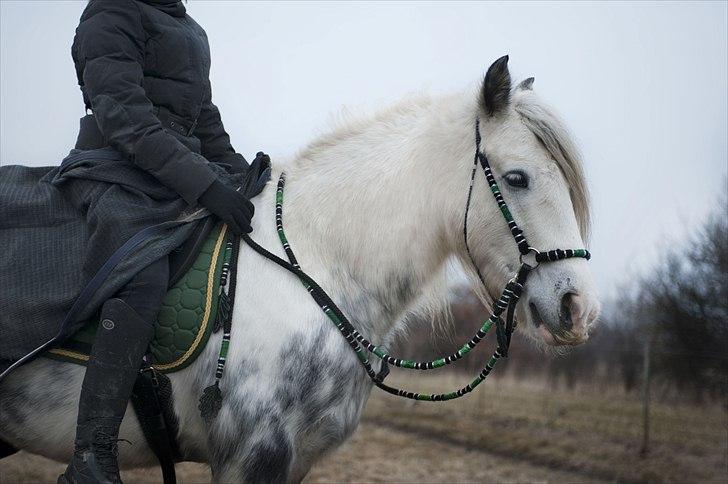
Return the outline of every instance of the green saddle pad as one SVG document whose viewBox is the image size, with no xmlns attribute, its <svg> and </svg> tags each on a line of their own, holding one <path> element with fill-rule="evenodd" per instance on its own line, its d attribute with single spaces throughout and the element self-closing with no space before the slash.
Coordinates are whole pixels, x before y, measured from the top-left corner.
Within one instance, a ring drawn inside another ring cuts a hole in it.
<svg viewBox="0 0 728 484">
<path fill-rule="evenodd" d="M 187 272 L 166 294 L 155 327 L 155 333 L 150 346 L 154 368 L 165 373 L 181 370 L 193 362 L 205 346 L 213 329 L 215 319 L 217 315 L 221 273 L 224 264 L 229 262 L 232 245 L 227 240 L 228 231 L 225 225 L 219 224 L 211 232 L 192 266 Z M 98 321 L 92 321 L 59 347 L 50 350 L 46 355 L 51 358 L 83 364 L 88 361 L 90 351 L 98 326 Z"/>
</svg>

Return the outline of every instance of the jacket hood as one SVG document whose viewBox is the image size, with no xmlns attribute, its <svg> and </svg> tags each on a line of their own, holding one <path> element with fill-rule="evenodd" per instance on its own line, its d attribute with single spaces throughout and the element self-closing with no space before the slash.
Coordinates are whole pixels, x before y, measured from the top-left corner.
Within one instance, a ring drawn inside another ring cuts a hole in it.
<svg viewBox="0 0 728 484">
<path fill-rule="evenodd" d="M 153 6 L 159 10 L 172 16 L 179 17 L 184 17 L 186 13 L 186 9 L 181 0 L 141 0 L 142 2 Z"/>
</svg>

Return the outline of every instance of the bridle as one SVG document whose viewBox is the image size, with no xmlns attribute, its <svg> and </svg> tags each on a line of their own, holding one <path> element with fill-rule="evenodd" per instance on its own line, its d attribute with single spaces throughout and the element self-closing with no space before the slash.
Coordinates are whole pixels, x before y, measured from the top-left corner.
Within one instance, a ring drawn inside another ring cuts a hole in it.
<svg viewBox="0 0 728 484">
<path fill-rule="evenodd" d="M 475 135 L 476 147 L 473 165 L 471 173 L 463 225 L 463 237 L 467 254 L 483 287 L 487 287 L 485 281 L 473 256 L 468 243 L 468 218 L 477 168 L 479 163 L 486 179 L 520 253 L 519 260 L 520 266 L 515 276 L 507 284 L 501 296 L 494 306 L 494 312 L 497 316 L 495 323 L 500 355 L 506 357 L 510 343 L 511 335 L 515 327 L 515 309 L 526 281 L 530 272 L 542 262 L 551 262 L 571 258 L 583 258 L 588 260 L 592 257 L 587 249 L 556 249 L 542 252 L 535 248 L 530 246 L 524 234 L 515 221 L 504 199 L 491 169 L 487 156 L 481 149 L 482 138 L 480 132 L 480 119 L 476 117 L 475 128 Z M 506 323 L 499 317 L 506 308 Z"/>
<path fill-rule="evenodd" d="M 499 299 L 495 302 L 490 316 L 472 338 L 452 354 L 430 361 L 418 361 L 396 358 L 387 353 L 382 347 L 373 344 L 360 333 L 319 285 L 301 269 L 286 237 L 283 225 L 283 197 L 285 182 L 285 173 L 280 174 L 276 194 L 276 224 L 278 235 L 288 260 L 284 260 L 259 245 L 246 234 L 241 237 L 252 249 L 297 276 L 326 315 L 335 325 L 352 349 L 374 385 L 391 394 L 406 398 L 425 401 L 444 401 L 458 398 L 470 392 L 486 379 L 499 359 L 507 356 L 514 325 L 514 313 L 529 274 L 538 264 L 571 258 L 590 259 L 590 253 L 585 249 L 558 249 L 541 252 L 529 245 L 522 231 L 515 222 L 501 193 L 486 156 L 481 150 L 480 121 L 476 119 L 475 130 L 476 149 L 466 204 L 463 228 L 466 250 L 483 285 L 484 281 L 469 249 L 467 223 L 478 163 L 481 166 L 492 193 L 518 247 L 520 254 L 520 266 L 514 277 L 507 283 Z M 437 394 L 425 394 L 412 392 L 387 385 L 384 380 L 389 372 L 388 365 L 409 369 L 426 370 L 443 367 L 462 358 L 478 345 L 495 324 L 498 346 L 480 373 L 467 385 L 455 391 Z M 383 361 L 378 373 L 372 367 L 368 354 L 372 354 Z M 223 372 L 218 366 L 218 381 Z M 501 318 L 505 310 L 506 322 Z"/>
</svg>

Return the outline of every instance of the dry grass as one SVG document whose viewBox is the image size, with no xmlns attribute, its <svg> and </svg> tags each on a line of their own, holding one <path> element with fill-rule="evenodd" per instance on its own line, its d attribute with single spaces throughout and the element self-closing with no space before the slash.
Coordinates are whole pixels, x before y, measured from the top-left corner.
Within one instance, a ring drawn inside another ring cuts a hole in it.
<svg viewBox="0 0 728 484">
<path fill-rule="evenodd" d="M 390 426 L 363 422 L 353 438 L 313 470 L 305 480 L 306 484 L 321 483 L 393 483 L 462 483 L 469 482 L 528 483 L 537 482 L 582 483 L 594 482 L 591 478 L 573 472 L 556 470 L 539 465 L 534 465 L 516 458 L 498 456 L 482 450 L 465 448 L 437 438 L 427 437 L 397 430 Z"/>
<path fill-rule="evenodd" d="M 679 482 L 727 482 L 728 433 L 726 412 L 719 407 L 668 406 L 657 402 L 652 405 L 651 449 L 645 457 L 639 455 L 641 440 L 641 409 L 639 401 L 608 391 L 552 391 L 540 383 L 532 384 L 501 379 L 489 382 L 464 399 L 447 403 L 405 402 L 375 390 L 366 409 L 362 425 L 352 439 L 313 469 L 306 482 L 575 482 L 610 481 Z M 53 482 L 64 466 L 39 457 L 21 453 L 0 462 L 0 483 Z M 398 380 L 393 374 L 390 380 L 423 391 L 450 389 L 462 384 L 463 377 L 451 375 Z M 203 465 L 184 464 L 177 466 L 181 483 L 209 483 L 209 470 Z M 160 483 L 158 470 L 137 470 L 123 473 L 127 483 Z"/>
<path fill-rule="evenodd" d="M 651 407 L 651 442 L 648 454 L 640 457 L 642 433 L 642 411 L 640 401 L 603 389 L 599 392 L 589 391 L 553 391 L 542 384 L 529 384 L 503 379 L 489 382 L 469 397 L 442 405 L 425 402 L 395 403 L 385 395 L 371 398 L 364 421 L 389 422 L 402 432 L 446 438 L 450 444 L 506 456 L 517 456 L 525 462 L 578 473 L 598 479 L 611 481 L 724 482 L 728 479 L 727 464 L 728 440 L 727 413 L 719 406 L 669 406 L 654 401 Z M 463 376 L 446 375 L 439 378 L 418 378 L 416 389 L 427 392 L 458 387 L 463 384 Z M 401 380 L 400 384 L 414 386 L 411 381 Z"/>
</svg>

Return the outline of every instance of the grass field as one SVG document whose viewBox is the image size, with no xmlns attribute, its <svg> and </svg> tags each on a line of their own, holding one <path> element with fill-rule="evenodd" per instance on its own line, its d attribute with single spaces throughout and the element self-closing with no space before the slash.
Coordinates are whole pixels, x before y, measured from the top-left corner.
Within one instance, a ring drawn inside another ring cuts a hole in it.
<svg viewBox="0 0 728 484">
<path fill-rule="evenodd" d="M 726 411 L 719 406 L 667 405 L 656 401 L 652 406 L 651 446 L 646 456 L 640 456 L 641 436 L 641 407 L 639 401 L 612 391 L 587 390 L 555 391 L 542 384 L 493 379 L 466 398 L 444 404 L 402 401 L 375 390 L 369 402 L 361 425 L 354 437 L 313 469 L 305 482 L 615 482 L 726 482 L 728 478 L 728 421 Z M 0 483 L 54 482 L 64 465 L 22 453 L 0 462 Z M 438 377 L 419 377 L 408 381 L 392 381 L 423 391 L 450 389 L 462 384 L 463 376 L 445 375 Z M 177 467 L 181 483 L 209 483 L 209 471 L 204 465 L 182 464 Z M 157 470 L 137 470 L 124 473 L 125 483 L 161 482 Z"/>
</svg>

